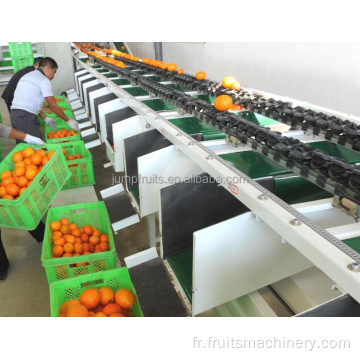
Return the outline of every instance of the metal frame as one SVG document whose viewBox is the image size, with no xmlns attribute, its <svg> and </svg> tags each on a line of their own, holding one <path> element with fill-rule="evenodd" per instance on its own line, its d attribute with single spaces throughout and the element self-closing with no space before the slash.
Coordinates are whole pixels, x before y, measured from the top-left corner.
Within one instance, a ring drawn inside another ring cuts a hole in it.
<svg viewBox="0 0 360 360">
<path fill-rule="evenodd" d="M 221 180 L 227 190 L 274 230 L 338 284 L 360 303 L 360 274 L 347 268 L 354 261 L 360 261 L 360 255 L 344 244 L 334 236 L 311 221 L 298 211 L 281 200 L 244 174 L 227 163 L 214 153 L 169 122 L 163 117 L 143 104 L 86 64 L 81 62 L 82 67 L 86 69 L 105 84 L 107 88 L 119 97 L 129 106 L 145 118 L 147 122 L 160 132 L 180 150 L 189 157 L 214 178 Z M 73 56 L 78 63 L 82 61 Z M 235 184 L 236 179 L 241 185 Z"/>
</svg>

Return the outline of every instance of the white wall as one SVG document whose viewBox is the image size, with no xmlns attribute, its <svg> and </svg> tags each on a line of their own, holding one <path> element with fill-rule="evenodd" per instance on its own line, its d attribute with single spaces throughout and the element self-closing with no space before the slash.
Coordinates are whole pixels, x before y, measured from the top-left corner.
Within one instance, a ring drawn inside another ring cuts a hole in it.
<svg viewBox="0 0 360 360">
<path fill-rule="evenodd" d="M 54 78 L 51 82 L 54 94 L 56 96 L 69 89 L 74 87 L 73 67 L 72 62 L 71 51 L 69 42 L 44 42 L 44 47 L 45 55 L 54 59 L 57 63 L 59 67 L 56 74 Z"/>
<path fill-rule="evenodd" d="M 206 48 L 203 43 L 163 43 L 163 61 L 175 63 L 187 72 L 194 74 L 198 71 L 205 71 L 211 79 L 220 81 L 226 76 L 231 75 L 236 77 L 242 84 L 256 89 L 287 96 L 339 111 L 360 116 L 360 55 L 360 43 L 206 43 Z M 127 43 L 135 56 L 154 58 L 155 54 L 153 43 Z"/>
</svg>

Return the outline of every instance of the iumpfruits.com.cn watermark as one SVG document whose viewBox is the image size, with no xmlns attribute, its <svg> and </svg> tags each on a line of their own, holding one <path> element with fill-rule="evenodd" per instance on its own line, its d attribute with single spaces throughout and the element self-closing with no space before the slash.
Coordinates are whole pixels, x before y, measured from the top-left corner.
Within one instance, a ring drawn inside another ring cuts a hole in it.
<svg viewBox="0 0 360 360">
<path fill-rule="evenodd" d="M 212 337 L 204 338 L 193 337 L 192 342 L 192 347 L 196 349 L 304 349 L 308 351 L 313 351 L 316 349 L 350 349 L 351 344 L 350 340 L 338 339 L 325 339 L 321 340 L 311 339 L 288 339 L 284 337 L 283 338 L 261 339 L 238 339 L 230 337 L 218 339 Z"/>
</svg>

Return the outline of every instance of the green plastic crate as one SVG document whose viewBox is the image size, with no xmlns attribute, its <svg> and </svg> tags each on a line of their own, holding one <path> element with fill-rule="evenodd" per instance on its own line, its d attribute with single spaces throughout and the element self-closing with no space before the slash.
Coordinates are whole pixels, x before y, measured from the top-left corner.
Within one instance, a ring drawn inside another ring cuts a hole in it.
<svg viewBox="0 0 360 360">
<path fill-rule="evenodd" d="M 60 308 L 63 302 L 75 299 L 79 299 L 81 293 L 87 289 L 94 288 L 98 289 L 105 286 L 110 288 L 116 292 L 117 290 L 125 288 L 126 289 L 132 291 L 135 296 L 136 301 L 132 310 L 135 317 L 144 317 L 141 308 L 135 289 L 133 285 L 127 268 L 124 267 L 98 273 L 87 275 L 72 279 L 59 281 L 55 282 L 50 285 L 50 297 L 51 317 L 58 317 Z"/>
<path fill-rule="evenodd" d="M 17 57 L 31 56 L 32 58 L 33 54 L 32 46 L 31 42 L 9 42 L 9 47 L 10 53 L 12 58 Z"/>
<path fill-rule="evenodd" d="M 0 67 L 5 67 L 12 66 L 12 60 L 4 60 L 0 61 Z"/>
<path fill-rule="evenodd" d="M 4 58 L 7 57 L 11 57 L 11 56 L 10 52 L 4 52 L 2 53 Z"/>
<path fill-rule="evenodd" d="M 49 284 L 55 281 L 73 278 L 82 275 L 95 273 L 101 271 L 110 270 L 116 268 L 115 256 L 116 258 L 116 252 L 110 220 L 104 202 L 98 202 L 94 203 L 88 203 L 72 205 L 61 207 L 51 207 L 48 212 L 41 257 L 42 264 L 45 269 Z M 87 255 L 75 257 L 69 257 L 53 258 L 52 250 L 53 246 L 50 225 L 51 221 L 60 221 L 61 217 L 69 219 L 70 223 L 74 223 L 81 227 L 90 224 L 109 236 L 109 251 L 94 253 Z M 76 263 L 87 262 L 91 264 L 86 266 L 76 267 Z"/>
<path fill-rule="evenodd" d="M 48 133 L 55 130 L 51 129 L 48 125 L 45 125 L 45 133 L 46 143 L 53 144 L 65 143 L 68 142 L 77 141 L 81 140 L 81 136 L 80 135 L 76 136 L 60 138 L 52 139 L 48 139 Z M 57 118 L 56 121 L 57 130 L 70 129 L 70 126 L 66 124 L 66 122 L 61 119 Z"/>
<path fill-rule="evenodd" d="M 0 199 L 0 227 L 7 227 L 30 230 L 35 229 L 51 204 L 54 199 L 61 190 L 69 178 L 71 174 L 63 154 L 61 146 L 55 145 L 50 145 L 46 144 L 42 146 L 38 146 L 26 144 L 18 144 L 6 157 L 0 164 L 0 174 L 6 170 L 14 171 L 14 163 L 12 160 L 12 155 L 17 152 L 29 147 L 36 149 L 40 148 L 49 151 L 55 150 L 53 157 L 48 161 L 38 175 L 34 179 L 29 188 L 16 200 Z"/>
<path fill-rule="evenodd" d="M 63 110 L 63 111 L 67 117 L 68 116 L 70 119 L 74 119 L 75 118 L 72 111 L 69 109 L 67 110 Z M 57 119 L 55 120 L 60 120 L 60 122 L 63 121 L 62 119 L 58 117 L 55 113 L 46 113 L 46 116 L 50 118 Z"/>
<path fill-rule="evenodd" d="M 63 188 L 66 189 L 86 186 L 95 184 L 95 180 L 94 173 L 93 169 L 92 156 L 89 150 L 87 150 L 83 141 L 75 141 L 67 143 L 62 143 L 61 145 L 64 150 L 66 150 L 65 159 L 70 155 L 80 155 L 83 157 L 80 159 L 76 159 L 67 161 L 71 174 L 71 176 Z"/>
<path fill-rule="evenodd" d="M 24 68 L 28 66 L 32 66 L 34 62 L 34 60 L 32 56 L 28 56 L 30 57 L 26 57 L 12 58 L 12 62 L 14 70 L 14 74 L 15 73 Z"/>
</svg>

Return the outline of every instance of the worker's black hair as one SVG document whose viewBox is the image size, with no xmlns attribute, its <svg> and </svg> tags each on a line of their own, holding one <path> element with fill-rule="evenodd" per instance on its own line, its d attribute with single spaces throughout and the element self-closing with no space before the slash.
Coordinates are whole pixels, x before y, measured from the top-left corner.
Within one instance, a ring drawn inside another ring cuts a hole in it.
<svg viewBox="0 0 360 360">
<path fill-rule="evenodd" d="M 46 57 L 42 58 L 40 62 L 39 67 L 46 67 L 48 64 L 52 69 L 57 68 L 58 68 L 58 66 L 55 60 L 49 57 Z"/>
<path fill-rule="evenodd" d="M 42 57 L 38 57 L 34 59 L 34 61 L 33 65 L 39 65 L 42 59 Z"/>
</svg>

